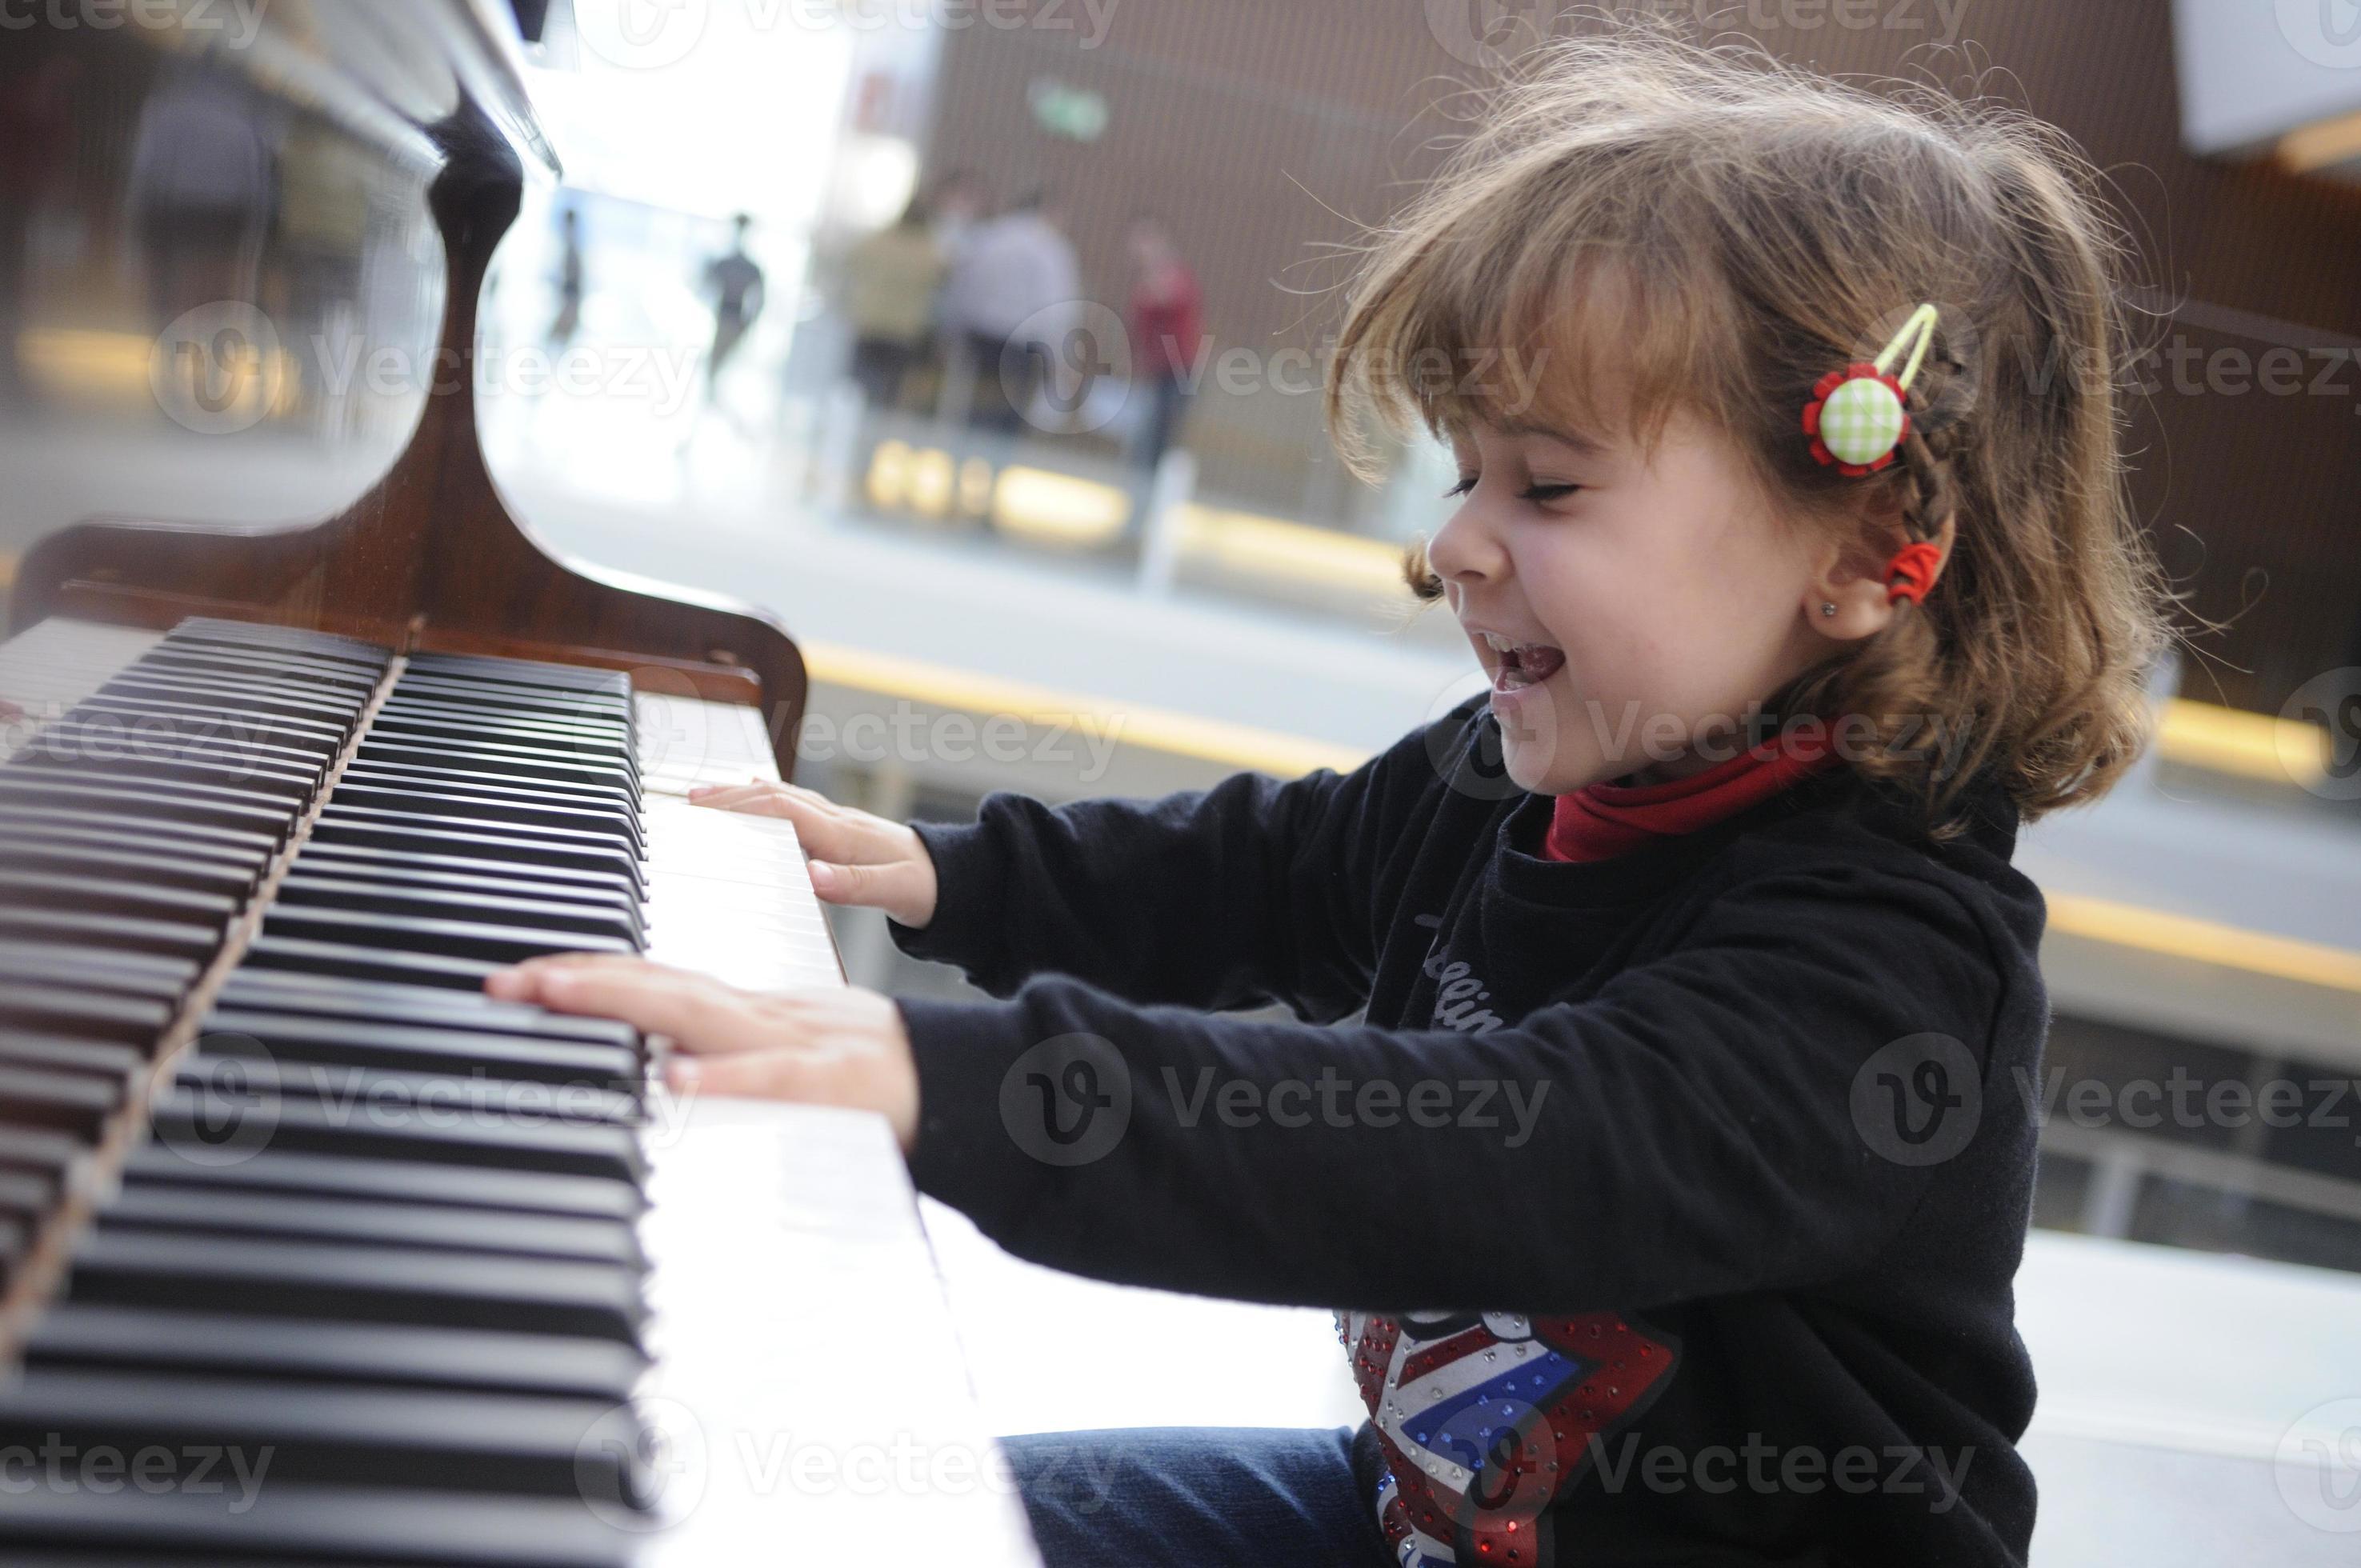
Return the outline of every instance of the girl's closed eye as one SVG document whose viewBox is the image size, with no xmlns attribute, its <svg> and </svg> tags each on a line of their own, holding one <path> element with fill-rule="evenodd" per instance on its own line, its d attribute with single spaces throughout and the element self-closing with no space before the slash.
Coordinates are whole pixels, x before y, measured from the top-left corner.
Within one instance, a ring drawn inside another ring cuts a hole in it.
<svg viewBox="0 0 2361 1568">
<path fill-rule="evenodd" d="M 1532 502 L 1546 502 L 1578 491 L 1585 487 L 1569 483 L 1546 483 L 1535 482 L 1518 493 L 1520 499 Z M 1455 499 L 1470 494 L 1478 483 L 1478 477 L 1470 476 L 1463 477 L 1455 485 L 1444 492 L 1444 499 Z"/>
</svg>

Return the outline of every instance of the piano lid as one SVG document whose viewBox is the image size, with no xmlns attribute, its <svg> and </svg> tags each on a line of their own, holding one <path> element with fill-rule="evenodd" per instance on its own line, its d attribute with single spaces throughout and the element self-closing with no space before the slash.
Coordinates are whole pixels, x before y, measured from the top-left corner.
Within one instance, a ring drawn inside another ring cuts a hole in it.
<svg viewBox="0 0 2361 1568">
<path fill-rule="evenodd" d="M 12 31 L 0 64 L 0 585 L 14 563 L 10 632 L 55 614 L 159 629 L 192 614 L 280 621 L 409 647 L 555 658 L 639 671 L 678 694 L 760 705 L 784 768 L 805 698 L 802 662 L 776 622 L 745 607 L 566 560 L 510 513 L 485 467 L 476 431 L 477 310 L 490 261 L 529 182 L 554 180 L 558 159 L 533 115 L 512 15 L 493 0 L 218 0 L 124 10 L 115 27 L 44 25 Z"/>
</svg>

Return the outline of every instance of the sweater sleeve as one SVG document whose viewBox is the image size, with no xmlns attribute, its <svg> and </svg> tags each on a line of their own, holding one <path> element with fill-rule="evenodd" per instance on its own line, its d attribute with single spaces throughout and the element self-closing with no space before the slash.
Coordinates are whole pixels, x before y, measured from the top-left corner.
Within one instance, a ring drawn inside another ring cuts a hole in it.
<svg viewBox="0 0 2361 1568">
<path fill-rule="evenodd" d="M 1382 848 L 1399 835 L 1425 763 L 1424 731 L 1418 731 L 1347 775 L 1323 769 L 1286 783 L 1242 773 L 1212 788 L 1148 800 L 1091 799 L 1055 807 L 1005 791 L 985 797 L 974 825 L 914 824 L 936 864 L 939 892 L 936 916 L 923 930 L 888 922 L 896 944 L 912 956 L 956 964 L 988 994 L 1007 998 L 1035 974 L 1059 972 L 1131 1002 L 1225 1010 L 1283 1002 L 1303 1017 L 1324 1020 L 1350 1015 L 1364 1002 L 1374 953 L 1373 888 Z"/>
<path fill-rule="evenodd" d="M 1721 897 L 1676 948 L 1620 975 L 1589 999 L 1544 1007 L 1485 1035 L 1312 1026 L 1132 1006 L 1074 981 L 1039 980 L 1005 1003 L 903 1003 L 921 1076 L 921 1132 L 911 1162 L 916 1179 L 1021 1257 L 1120 1281 L 1279 1303 L 1398 1309 L 1626 1310 L 1839 1277 L 1868 1262 L 1905 1223 L 1931 1172 L 1855 1110 L 1857 1083 L 1887 1064 L 1912 1074 L 1928 1035 L 1958 1041 L 1948 1091 L 1976 1102 L 2003 981 L 1981 928 L 1955 894 L 1919 879 L 1841 867 L 1767 876 Z M 1078 1123 L 1084 1102 L 1121 1125 L 1117 1137 Z M 1053 1099 L 1064 1142 L 1042 1136 Z"/>
</svg>

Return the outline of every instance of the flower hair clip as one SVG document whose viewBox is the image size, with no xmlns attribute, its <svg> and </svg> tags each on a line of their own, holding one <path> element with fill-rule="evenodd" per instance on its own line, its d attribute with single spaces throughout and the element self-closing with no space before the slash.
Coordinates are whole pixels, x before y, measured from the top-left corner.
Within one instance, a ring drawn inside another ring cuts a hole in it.
<svg viewBox="0 0 2361 1568">
<path fill-rule="evenodd" d="M 1820 378 L 1801 422 L 1816 459 L 1849 477 L 1860 477 L 1890 466 L 1911 426 L 1906 396 L 1931 343 L 1938 311 L 1929 302 L 1917 308 L 1873 362 L 1857 362 Z M 1885 576 L 1888 601 L 1904 598 L 1918 606 L 1940 572 L 1953 525 L 1947 518 L 1939 541 L 1922 541 L 1906 545 L 1889 560 Z M 1914 334 L 1917 341 L 1898 378 L 1891 372 L 1894 364 Z"/>
<path fill-rule="evenodd" d="M 1910 427 L 1905 398 L 1929 346 L 1938 313 L 1931 303 L 1919 306 L 1873 362 L 1857 362 L 1820 378 L 1803 414 L 1803 432 L 1811 438 L 1811 453 L 1823 466 L 1835 465 L 1848 477 L 1864 475 L 1889 466 Z M 1918 341 L 1900 376 L 1890 373 L 1905 345 L 1915 334 Z"/>
</svg>

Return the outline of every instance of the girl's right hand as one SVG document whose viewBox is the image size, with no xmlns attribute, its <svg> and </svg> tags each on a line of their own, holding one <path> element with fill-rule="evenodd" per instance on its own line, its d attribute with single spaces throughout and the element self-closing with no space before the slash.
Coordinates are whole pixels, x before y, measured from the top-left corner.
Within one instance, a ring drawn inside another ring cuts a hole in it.
<svg viewBox="0 0 2361 1568">
<path fill-rule="evenodd" d="M 741 785 L 699 785 L 690 791 L 693 805 L 781 817 L 791 821 L 809 859 L 809 870 L 815 892 L 824 901 L 841 905 L 874 906 L 906 927 L 924 928 L 931 920 L 938 900 L 937 873 L 928 851 L 910 827 L 833 803 L 807 788 L 774 782 L 756 781 Z"/>
</svg>

